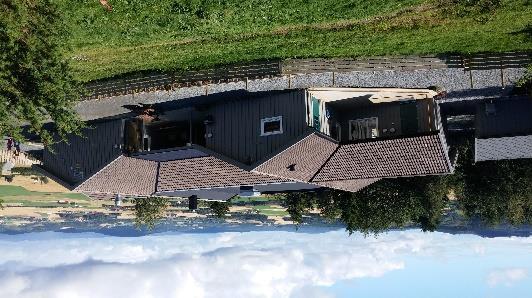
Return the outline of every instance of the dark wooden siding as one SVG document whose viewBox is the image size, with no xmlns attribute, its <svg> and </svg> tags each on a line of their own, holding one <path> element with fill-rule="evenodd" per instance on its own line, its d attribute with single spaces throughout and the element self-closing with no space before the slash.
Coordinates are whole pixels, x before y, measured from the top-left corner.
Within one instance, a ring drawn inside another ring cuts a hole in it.
<svg viewBox="0 0 532 298">
<path fill-rule="evenodd" d="M 122 134 L 122 119 L 88 123 L 88 128 L 84 129 L 83 133 L 83 137 L 75 136 L 69 136 L 68 143 L 62 142 L 57 143 L 51 146 L 53 153 L 49 149 L 45 149 L 43 155 L 43 167 L 48 171 L 70 184 L 75 184 L 87 178 L 91 175 L 116 158 L 121 154 Z"/>
<path fill-rule="evenodd" d="M 486 115 L 486 103 L 479 103 L 477 106 L 475 121 L 476 134 L 477 138 L 502 137 L 507 136 L 515 136 L 532 134 L 532 100 L 528 99 L 522 99 L 518 100 L 498 100 L 494 101 L 496 113 L 495 115 Z"/>
<path fill-rule="evenodd" d="M 304 133 L 307 129 L 305 111 L 305 94 L 303 90 L 297 90 L 288 92 L 271 94 L 264 97 L 249 99 L 230 100 L 216 104 L 209 111 L 215 122 L 207 128 L 207 134 L 211 133 L 213 137 L 207 138 L 206 144 L 207 148 L 241 162 L 248 164 L 258 161 L 281 148 L 288 143 Z M 261 119 L 278 116 L 283 116 L 283 134 L 261 136 Z"/>
<path fill-rule="evenodd" d="M 342 111 L 336 111 L 337 117 L 341 126 L 342 141 L 349 141 L 349 121 L 351 120 L 375 117 L 378 117 L 378 122 L 379 132 L 381 137 L 390 137 L 402 135 L 403 133 L 401 122 L 401 104 L 397 102 L 391 103 L 383 103 L 364 106 L 358 106 L 351 109 L 345 109 Z M 416 100 L 417 110 L 418 132 L 421 133 L 435 130 L 435 121 L 433 100 L 426 99 L 428 100 Z M 395 128 L 395 133 L 383 133 L 383 129 L 388 129 Z"/>
</svg>

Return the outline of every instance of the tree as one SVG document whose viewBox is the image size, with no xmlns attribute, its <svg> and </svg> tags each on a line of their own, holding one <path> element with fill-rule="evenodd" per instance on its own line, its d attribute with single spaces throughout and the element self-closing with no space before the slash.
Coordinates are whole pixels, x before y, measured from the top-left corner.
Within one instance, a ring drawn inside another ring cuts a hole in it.
<svg viewBox="0 0 532 298">
<path fill-rule="evenodd" d="M 517 160 L 486 161 L 465 167 L 464 177 L 465 183 L 464 190 L 460 197 L 460 206 L 468 217 L 473 218 L 478 218 L 484 223 L 490 225 L 495 225 L 506 222 L 512 225 L 528 224 L 532 223 L 532 160 Z"/>
<path fill-rule="evenodd" d="M 315 194 L 310 192 L 293 192 L 285 194 L 285 198 L 282 202 L 282 206 L 286 207 L 292 221 L 298 225 L 303 222 L 303 214 L 307 212 L 312 209 L 315 201 Z"/>
<path fill-rule="evenodd" d="M 54 123 L 58 133 L 63 139 L 70 133 L 79 133 L 84 124 L 74 111 L 74 105 L 79 98 L 81 89 L 72 77 L 70 69 L 62 54 L 66 31 L 55 4 L 49 0 L 6 0 L 0 2 L 0 135 L 10 135 L 22 141 L 22 126 L 27 125 L 30 132 L 39 135 L 45 144 L 50 144 L 53 140 L 52 133 L 43 128 L 43 124 L 51 119 Z"/>
<path fill-rule="evenodd" d="M 209 206 L 211 210 L 212 210 L 215 216 L 219 218 L 224 218 L 225 216 L 229 211 L 229 203 L 226 202 L 212 201 Z"/>
<path fill-rule="evenodd" d="M 169 201 L 167 198 L 155 197 L 149 197 L 145 198 L 135 198 L 135 226 L 138 228 L 145 226 L 150 230 L 154 228 L 157 221 L 164 217 L 166 211 L 169 205 Z"/>
</svg>

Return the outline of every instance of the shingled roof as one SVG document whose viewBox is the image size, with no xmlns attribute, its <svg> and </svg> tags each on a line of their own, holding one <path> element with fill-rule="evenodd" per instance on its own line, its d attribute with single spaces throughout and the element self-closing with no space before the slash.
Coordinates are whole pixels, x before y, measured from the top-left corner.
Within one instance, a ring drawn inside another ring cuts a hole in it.
<svg viewBox="0 0 532 298">
<path fill-rule="evenodd" d="M 155 189 L 157 173 L 157 162 L 129 157 L 124 156 L 120 156 L 74 189 L 75 191 L 91 193 L 110 193 L 114 194 L 119 193 L 127 195 L 144 196 L 150 195 L 154 193 Z"/>
<path fill-rule="evenodd" d="M 196 189 L 225 188 L 230 187 L 237 188 L 242 185 L 257 185 L 288 182 L 290 180 L 250 172 L 242 169 L 230 163 L 212 156 L 204 156 L 167 161 L 147 160 L 145 156 L 140 156 L 143 158 L 120 156 L 74 189 L 76 191 L 86 193 L 93 197 L 100 197 L 104 194 L 121 194 L 135 196 L 147 196 L 160 193 Z"/>
<path fill-rule="evenodd" d="M 442 174 L 450 173 L 452 170 L 446 149 L 439 134 L 383 140 L 341 145 L 314 178 L 313 182 L 340 180 L 378 178 Z"/>
<path fill-rule="evenodd" d="M 255 168 L 252 171 L 284 178 L 354 192 L 382 178 L 439 174 L 451 173 L 452 169 L 449 160 L 445 141 L 443 136 L 437 132 L 428 135 L 391 139 L 380 139 L 348 144 L 341 144 L 318 132 L 314 132 Z"/>
<path fill-rule="evenodd" d="M 255 168 L 253 171 L 259 173 L 276 176 L 298 181 L 309 182 L 320 169 L 325 162 L 329 159 L 338 146 L 337 143 L 329 138 L 318 133 L 312 133 L 288 148 L 284 150 Z"/>
<path fill-rule="evenodd" d="M 227 162 L 211 156 L 162 162 L 161 161 L 158 181 L 157 192 L 168 192 L 176 190 L 213 188 L 274 183 L 286 182 L 288 180 L 249 172 Z"/>
<path fill-rule="evenodd" d="M 532 135 L 527 135 L 525 136 L 505 137 L 497 138 L 475 139 L 475 161 L 498 160 L 528 158 L 532 158 Z"/>
<path fill-rule="evenodd" d="M 149 156 L 129 157 L 121 156 L 80 185 L 75 190 L 88 193 L 117 193 L 140 196 L 158 194 L 169 194 L 192 190 L 205 190 L 210 189 L 222 191 L 225 189 L 237 194 L 241 185 L 264 185 L 291 182 L 301 182 L 319 186 L 355 192 L 383 178 L 451 173 L 452 169 L 447 153 L 447 149 L 442 135 L 438 133 L 420 136 L 392 139 L 372 140 L 358 143 L 342 144 L 317 132 L 313 132 L 250 171 L 245 170 L 222 157 L 209 155 L 205 152 L 201 154 L 166 154 L 153 159 Z M 171 156 L 184 158 L 175 160 L 166 160 Z"/>
</svg>

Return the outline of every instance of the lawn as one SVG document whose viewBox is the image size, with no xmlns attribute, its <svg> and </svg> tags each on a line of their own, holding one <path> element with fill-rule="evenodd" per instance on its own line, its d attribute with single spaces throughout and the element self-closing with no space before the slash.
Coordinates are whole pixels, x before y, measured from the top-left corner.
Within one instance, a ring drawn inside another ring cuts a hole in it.
<svg viewBox="0 0 532 298">
<path fill-rule="evenodd" d="M 253 209 L 257 211 L 261 214 L 268 216 L 281 216 L 283 217 L 288 215 L 288 212 L 283 208 L 278 207 L 276 206 L 260 205 L 258 206 L 254 206 Z"/>
<path fill-rule="evenodd" d="M 75 200 L 78 205 L 89 205 L 90 199 L 84 195 L 79 193 L 64 193 L 42 192 L 29 191 L 20 186 L 0 185 L 0 200 L 2 200 L 4 205 L 9 203 L 14 204 L 21 204 L 26 207 L 65 207 L 66 205 L 57 203 L 58 200 Z"/>
<path fill-rule="evenodd" d="M 58 3 L 71 33 L 69 41 L 70 50 L 64 54 L 69 58 L 78 80 L 85 81 L 116 76 L 121 74 L 149 70 L 178 70 L 208 68 L 220 65 L 264 59 L 303 57 L 355 57 L 362 56 L 455 53 L 496 52 L 532 49 L 531 30 L 532 5 L 529 0 L 503 0 L 500 7 L 485 13 L 476 12 L 466 13 L 461 9 L 436 5 L 436 1 L 452 2 L 458 0 L 340 0 L 334 1 L 312 0 L 273 0 L 269 1 L 253 0 L 248 1 L 226 0 L 110 0 L 114 10 L 109 12 L 100 7 L 98 1 L 79 1 L 53 0 Z"/>
</svg>

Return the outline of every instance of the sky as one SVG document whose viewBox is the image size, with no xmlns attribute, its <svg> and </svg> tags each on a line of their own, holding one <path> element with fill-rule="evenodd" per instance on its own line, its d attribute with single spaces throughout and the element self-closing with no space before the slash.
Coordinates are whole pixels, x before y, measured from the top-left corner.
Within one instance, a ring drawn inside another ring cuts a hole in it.
<svg viewBox="0 0 532 298">
<path fill-rule="evenodd" d="M 343 229 L 322 233 L 309 233 L 280 231 L 204 233 L 194 234 L 166 233 L 137 237 L 117 237 L 91 233 L 68 233 L 48 232 L 13 235 L 0 234 L 0 298 L 42 298 L 127 297 L 131 298 L 202 297 L 292 297 L 297 298 L 366 297 L 532 297 L 532 237 L 524 238 L 516 237 L 484 238 L 474 235 L 454 235 L 437 232 L 425 233 L 416 230 L 394 231 L 374 237 L 364 237 L 359 234 L 348 235 Z"/>
</svg>

